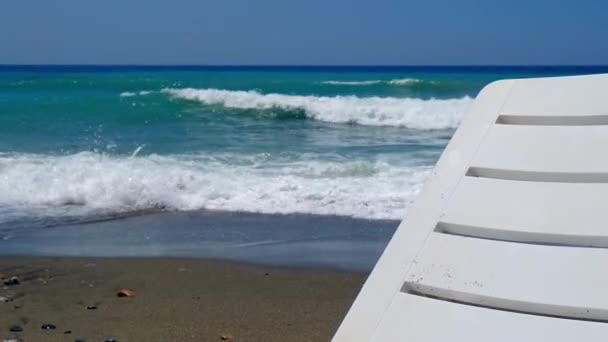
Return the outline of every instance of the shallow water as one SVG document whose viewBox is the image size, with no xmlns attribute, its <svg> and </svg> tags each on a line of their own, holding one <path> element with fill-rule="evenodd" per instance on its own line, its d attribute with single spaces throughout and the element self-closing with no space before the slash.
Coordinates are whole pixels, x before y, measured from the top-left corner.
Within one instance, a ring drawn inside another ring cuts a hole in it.
<svg viewBox="0 0 608 342">
<path fill-rule="evenodd" d="M 370 220 L 345 217 L 298 214 L 283 215 L 198 211 L 185 212 L 165 212 L 147 213 L 108 220 L 100 220 L 87 223 L 79 222 L 46 227 L 45 229 L 20 227 L 0 233 L 0 256 L 58 256 L 81 257 L 181 257 L 229 260 L 237 262 L 301 268 L 345 270 L 365 273 L 370 272 L 400 222 L 389 220 Z"/>
</svg>

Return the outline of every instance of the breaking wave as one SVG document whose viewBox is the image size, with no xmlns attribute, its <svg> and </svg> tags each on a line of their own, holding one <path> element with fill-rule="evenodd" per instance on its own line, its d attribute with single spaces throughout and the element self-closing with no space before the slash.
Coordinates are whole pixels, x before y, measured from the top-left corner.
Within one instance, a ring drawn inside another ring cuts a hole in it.
<svg viewBox="0 0 608 342">
<path fill-rule="evenodd" d="M 436 85 L 440 83 L 441 82 L 430 80 L 426 80 L 411 78 L 406 78 L 402 79 L 394 79 L 387 82 L 392 85 L 404 86 L 420 84 Z"/>
<path fill-rule="evenodd" d="M 378 80 L 358 81 L 342 81 L 331 80 L 327 81 L 323 81 L 322 84 L 333 85 L 350 85 L 354 86 L 359 85 L 369 85 L 383 83 L 383 81 L 382 80 Z"/>
<path fill-rule="evenodd" d="M 131 92 L 125 91 L 127 92 L 122 92 L 120 95 L 120 97 L 130 97 L 138 95 L 142 96 L 147 95 L 152 93 L 152 91 L 147 91 Z"/>
<path fill-rule="evenodd" d="M 419 79 L 413 78 L 404 78 L 403 79 L 377 80 L 348 81 L 335 80 L 323 81 L 322 84 L 331 85 L 357 86 L 361 86 L 379 84 L 387 84 L 397 86 L 412 86 L 416 85 L 437 86 L 441 85 L 441 81 Z"/>
<path fill-rule="evenodd" d="M 430 172 L 430 166 L 399 164 L 373 160 L 361 160 L 342 161 L 298 158 L 294 160 L 274 158 L 266 154 L 256 155 L 198 155 L 166 156 L 151 155 L 143 157 L 115 156 L 89 152 L 64 156 L 34 155 L 30 154 L 0 155 L 0 212 L 11 212 L 11 216 L 0 216 L 0 223 L 22 216 L 104 215 L 160 208 L 175 210 L 203 209 L 271 213 L 305 213 L 331 215 L 343 215 L 374 219 L 401 219 Z"/>
<path fill-rule="evenodd" d="M 307 117 L 321 121 L 336 123 L 347 123 L 374 126 L 391 126 L 425 130 L 436 129 L 451 129 L 457 127 L 463 115 L 472 103 L 473 99 L 467 96 L 453 99 L 428 99 L 384 97 L 330 96 L 310 96 L 278 94 L 279 93 L 263 94 L 253 90 L 247 91 L 237 91 L 216 89 L 174 88 L 166 88 L 161 91 L 174 97 L 199 102 L 209 105 L 219 105 L 229 108 L 263 110 L 303 111 Z"/>
</svg>

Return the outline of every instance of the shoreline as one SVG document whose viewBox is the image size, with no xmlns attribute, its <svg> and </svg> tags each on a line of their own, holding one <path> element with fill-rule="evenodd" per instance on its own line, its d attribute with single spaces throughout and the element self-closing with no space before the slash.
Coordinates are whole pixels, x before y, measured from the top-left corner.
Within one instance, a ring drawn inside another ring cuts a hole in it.
<svg viewBox="0 0 608 342">
<path fill-rule="evenodd" d="M 0 257 L 0 274 L 6 279 L 16 275 L 19 285 L 5 286 L 0 291 L 0 296 L 11 299 L 7 302 L 0 302 L 0 338 L 17 338 L 24 340 L 66 341 L 82 338 L 87 341 L 102 340 L 111 337 L 119 341 L 221 341 L 221 335 L 232 336 L 234 341 L 327 341 L 331 338 L 353 301 L 366 277 L 365 273 L 252 265 L 229 261 L 182 258 L 131 258 L 31 257 Z M 115 292 L 122 288 L 128 288 L 136 292 L 135 298 L 118 298 Z M 50 331 L 40 329 L 42 324 L 53 324 L 58 328 Z M 8 328 L 13 325 L 19 325 L 24 332 L 10 332 Z"/>
</svg>

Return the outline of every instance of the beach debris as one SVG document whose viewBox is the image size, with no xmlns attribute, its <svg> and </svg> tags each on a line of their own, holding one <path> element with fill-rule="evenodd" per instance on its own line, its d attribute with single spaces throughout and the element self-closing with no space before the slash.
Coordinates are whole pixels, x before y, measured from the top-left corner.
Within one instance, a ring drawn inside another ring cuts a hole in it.
<svg viewBox="0 0 608 342">
<path fill-rule="evenodd" d="M 107 339 L 106 337 L 105 342 L 114 342 L 118 341 L 114 338 L 110 337 L 108 338 Z"/>
<path fill-rule="evenodd" d="M 97 308 L 97 306 L 95 305 L 89 305 L 85 308 L 88 310 L 96 310 Z"/>
<path fill-rule="evenodd" d="M 6 286 L 12 286 L 19 285 L 20 283 L 19 279 L 15 276 L 9 278 L 4 280 L 3 283 Z"/>
<path fill-rule="evenodd" d="M 133 290 L 127 289 L 122 289 L 117 292 L 117 297 L 123 297 L 132 298 L 136 296 L 136 294 Z"/>
<path fill-rule="evenodd" d="M 220 335 L 220 339 L 224 341 L 230 341 L 234 339 L 234 336 L 232 334 L 226 333 Z"/>
<path fill-rule="evenodd" d="M 70 334 L 73 332 L 71 330 L 68 330 L 64 331 L 64 334 Z"/>
<path fill-rule="evenodd" d="M 73 342 L 86 342 L 86 340 L 84 339 L 77 339 Z"/>
<path fill-rule="evenodd" d="M 0 302 L 7 303 L 12 301 L 13 299 L 9 297 L 6 297 L 0 296 Z"/>
<path fill-rule="evenodd" d="M 4 339 L 3 342 L 20 342 L 20 340 L 16 338 L 7 338 L 9 339 Z"/>
<path fill-rule="evenodd" d="M 48 324 L 43 324 L 41 327 L 42 330 L 55 330 L 56 328 L 57 327 L 53 324 L 47 323 Z"/>
<path fill-rule="evenodd" d="M 23 332 L 23 328 L 21 326 L 17 325 L 12 325 L 9 327 L 9 331 L 12 332 Z"/>
</svg>

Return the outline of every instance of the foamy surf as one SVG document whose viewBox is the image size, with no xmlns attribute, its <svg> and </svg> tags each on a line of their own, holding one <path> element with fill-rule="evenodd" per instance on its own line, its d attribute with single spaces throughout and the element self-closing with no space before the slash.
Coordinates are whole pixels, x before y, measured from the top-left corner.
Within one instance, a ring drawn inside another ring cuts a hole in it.
<svg viewBox="0 0 608 342">
<path fill-rule="evenodd" d="M 377 80 L 357 81 L 346 81 L 328 80 L 330 81 L 325 81 L 321 82 L 322 84 L 333 85 L 347 85 L 351 86 L 364 85 L 370 85 L 382 83 L 384 82 L 381 80 Z"/>
<path fill-rule="evenodd" d="M 142 96 L 147 95 L 152 93 L 152 91 L 147 91 L 131 92 L 125 91 L 127 92 L 123 92 L 118 96 L 123 97 L 127 97 L 138 96 L 136 95 Z"/>
<path fill-rule="evenodd" d="M 387 82 L 392 85 L 403 86 L 422 84 L 435 85 L 440 83 L 437 81 L 430 80 L 426 80 L 411 78 L 404 78 L 402 79 L 393 79 Z"/>
<path fill-rule="evenodd" d="M 323 84 L 329 85 L 346 86 L 362 86 L 380 84 L 387 84 L 395 86 L 405 86 L 418 85 L 425 84 L 430 86 L 434 85 L 438 85 L 441 83 L 439 81 L 419 79 L 413 78 L 404 78 L 400 79 L 380 80 L 369 80 L 353 81 L 335 80 L 331 80 L 320 82 Z"/>
<path fill-rule="evenodd" d="M 304 111 L 307 117 L 322 121 L 336 123 L 347 123 L 374 126 L 391 126 L 425 130 L 434 129 L 452 129 L 458 126 L 463 115 L 472 103 L 473 99 L 469 97 L 454 99 L 430 99 L 386 97 L 328 96 L 310 96 L 278 94 L 279 93 L 263 94 L 253 90 L 247 91 L 237 91 L 217 89 L 204 89 L 186 88 L 180 89 L 166 88 L 161 91 L 177 98 L 197 101 L 209 105 L 220 105 L 228 108 L 266 110 L 295 110 Z"/>
<path fill-rule="evenodd" d="M 0 211 L 13 213 L 0 219 L 0 223 L 16 219 L 20 216 L 70 216 L 118 213 L 158 208 L 173 210 L 191 210 L 202 209 L 270 213 L 301 213 L 348 216 L 373 219 L 401 219 L 430 171 L 430 166 L 402 165 L 376 160 L 362 160 L 340 161 L 307 159 L 285 160 L 271 158 L 267 155 L 173 156 L 150 155 L 145 157 L 113 156 L 88 152 L 64 156 L 33 155 L 29 154 L 0 155 Z"/>
</svg>

